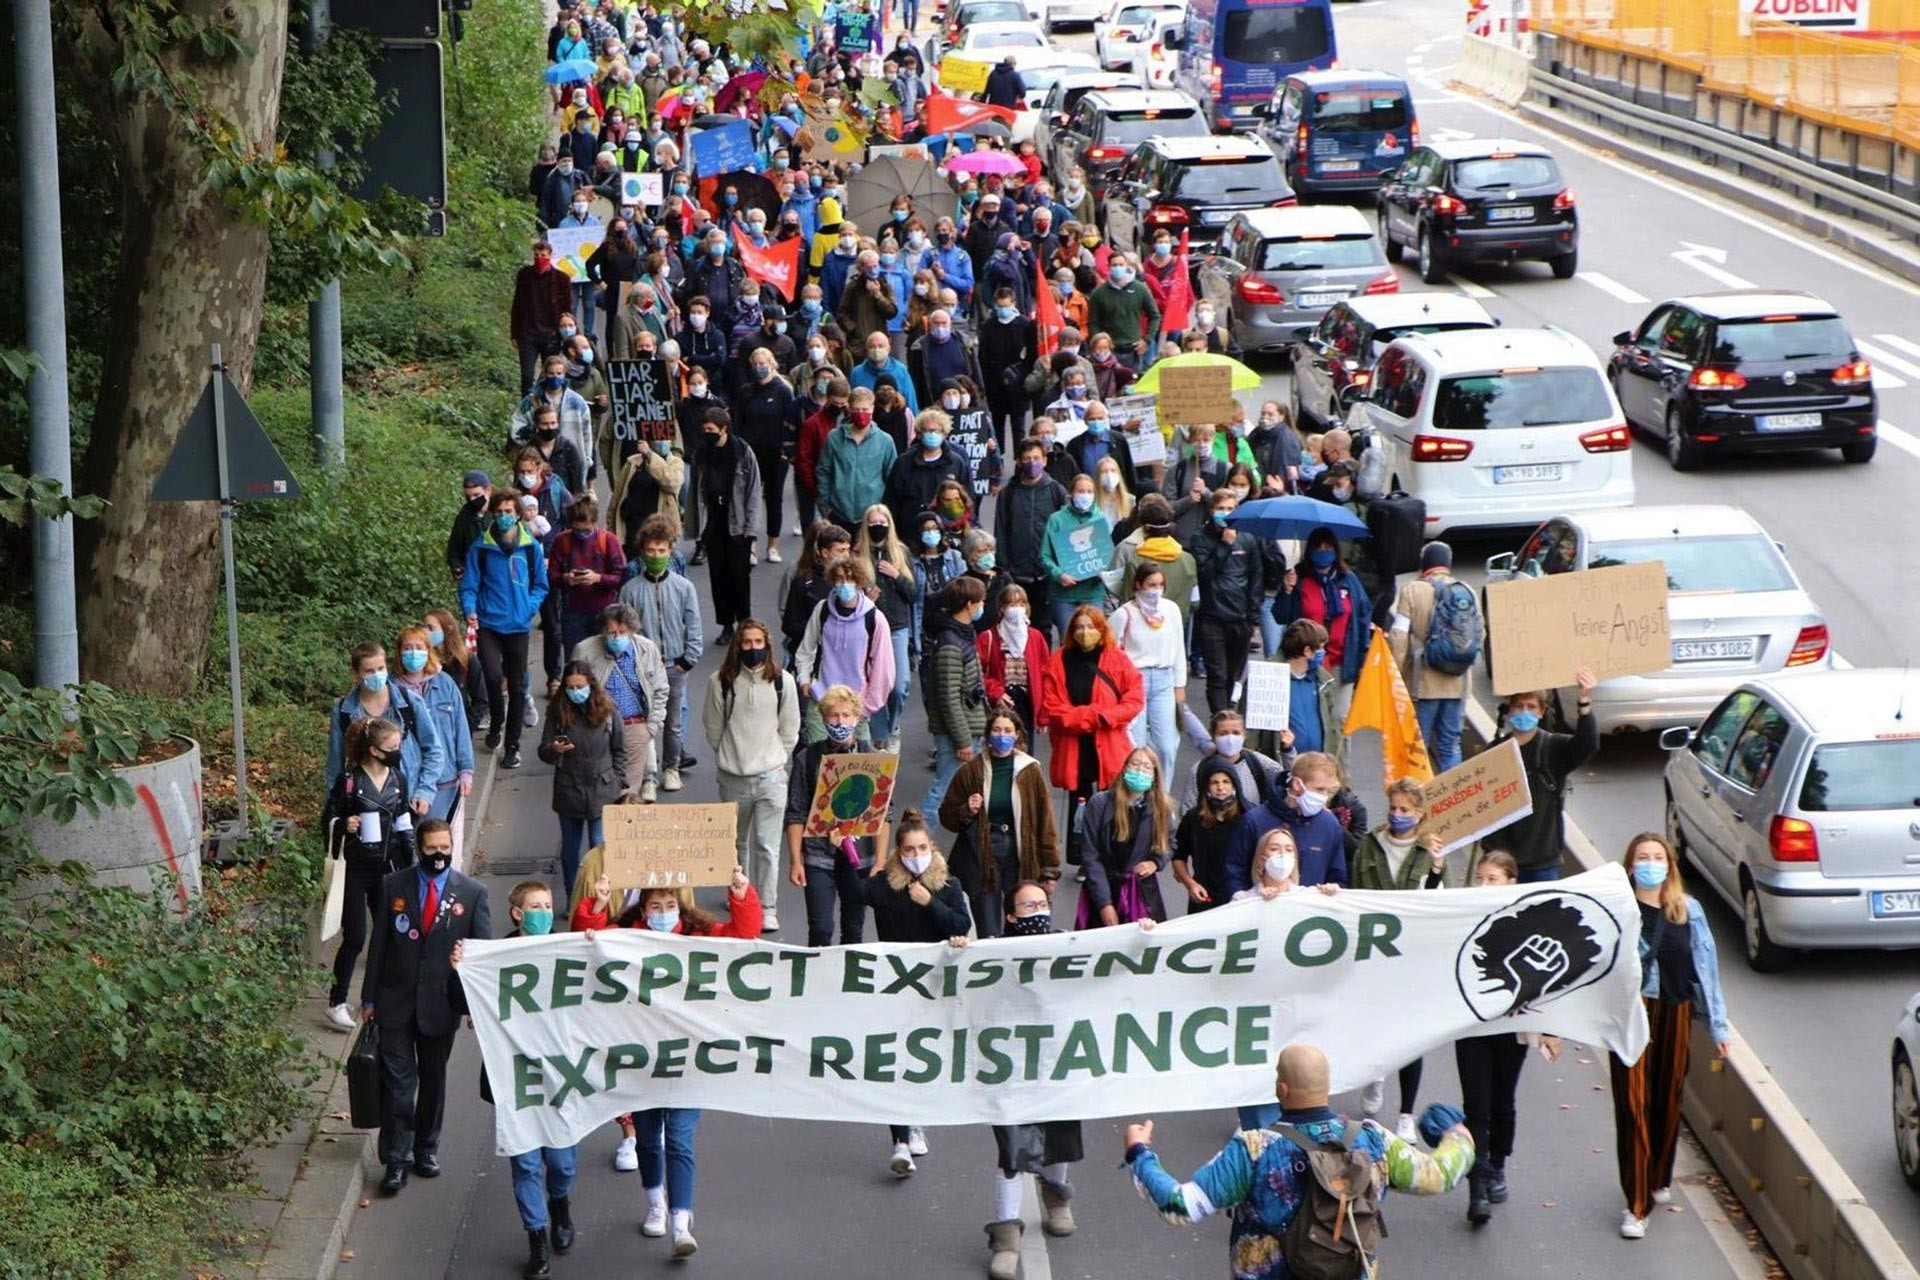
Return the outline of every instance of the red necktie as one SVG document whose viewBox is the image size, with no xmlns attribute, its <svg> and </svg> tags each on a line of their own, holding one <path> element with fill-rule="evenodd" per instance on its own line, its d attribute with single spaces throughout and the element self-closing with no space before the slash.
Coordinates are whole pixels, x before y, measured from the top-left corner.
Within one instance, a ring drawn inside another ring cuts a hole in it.
<svg viewBox="0 0 1920 1280">
<path fill-rule="evenodd" d="M 423 937 L 431 931 L 439 910 L 439 892 L 435 880 L 428 879 L 421 923 Z"/>
</svg>

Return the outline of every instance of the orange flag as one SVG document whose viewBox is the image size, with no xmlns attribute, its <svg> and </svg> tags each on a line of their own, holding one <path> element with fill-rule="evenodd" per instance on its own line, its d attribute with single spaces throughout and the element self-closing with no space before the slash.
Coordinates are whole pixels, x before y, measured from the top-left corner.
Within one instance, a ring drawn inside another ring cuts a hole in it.
<svg viewBox="0 0 1920 1280">
<path fill-rule="evenodd" d="M 1386 632 L 1375 628 L 1342 731 L 1349 736 L 1361 729 L 1373 729 L 1381 733 L 1385 780 L 1388 784 L 1406 777 L 1423 784 L 1434 777 L 1426 746 L 1420 732 L 1412 698 L 1389 648 Z"/>
<path fill-rule="evenodd" d="M 927 97 L 924 107 L 927 134 L 950 133 L 962 126 L 974 123 L 983 119 L 996 119 L 1010 126 L 1015 123 L 1015 114 L 1008 109 L 947 94 L 935 92 Z"/>
<path fill-rule="evenodd" d="M 793 304 L 799 285 L 799 260 L 804 237 L 772 242 L 765 248 L 756 247 L 747 236 L 736 227 L 734 241 L 746 274 L 755 280 L 778 290 L 789 305 Z"/>
<path fill-rule="evenodd" d="M 1037 263 L 1035 269 L 1037 348 L 1042 357 L 1051 356 L 1058 348 L 1060 334 L 1065 325 L 1065 320 L 1059 305 L 1059 300 L 1043 268 Z"/>
</svg>

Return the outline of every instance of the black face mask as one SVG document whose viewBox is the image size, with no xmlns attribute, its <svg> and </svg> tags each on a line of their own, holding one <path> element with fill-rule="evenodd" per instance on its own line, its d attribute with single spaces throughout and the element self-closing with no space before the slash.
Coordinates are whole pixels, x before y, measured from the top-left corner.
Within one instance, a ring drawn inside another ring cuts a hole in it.
<svg viewBox="0 0 1920 1280">
<path fill-rule="evenodd" d="M 877 545 L 884 545 L 889 531 L 889 526 L 881 524 L 867 526 L 871 542 Z"/>
<path fill-rule="evenodd" d="M 432 875 L 437 875 L 449 869 L 451 865 L 451 851 L 423 850 L 421 854 L 421 862 L 424 868 Z"/>
<path fill-rule="evenodd" d="M 749 667 L 760 667 L 766 660 L 768 651 L 765 647 L 758 646 L 754 647 L 744 647 L 739 650 L 740 658 L 743 664 Z"/>
<path fill-rule="evenodd" d="M 543 442 L 551 442 L 558 438 L 559 432 L 557 428 L 548 429 L 544 428 L 536 430 L 536 437 Z"/>
<path fill-rule="evenodd" d="M 1007 922 L 1008 934 L 1015 936 L 1031 936 L 1044 935 L 1053 932 L 1053 923 L 1050 913 L 1041 913 L 1033 915 L 1013 918 Z"/>
<path fill-rule="evenodd" d="M 1216 811 L 1223 811 L 1235 802 L 1235 798 L 1231 796 L 1225 797 L 1219 797 L 1210 795 L 1206 798 L 1208 805 Z"/>
</svg>

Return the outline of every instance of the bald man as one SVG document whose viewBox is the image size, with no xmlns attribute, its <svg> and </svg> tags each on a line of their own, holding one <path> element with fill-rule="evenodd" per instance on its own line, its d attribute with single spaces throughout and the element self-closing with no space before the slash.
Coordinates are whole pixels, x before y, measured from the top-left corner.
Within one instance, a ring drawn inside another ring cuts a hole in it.
<svg viewBox="0 0 1920 1280">
<path fill-rule="evenodd" d="M 1287 1272 L 1282 1250 L 1287 1228 L 1307 1194 L 1293 1166 L 1300 1147 L 1281 1129 L 1288 1126 L 1319 1142 L 1340 1142 L 1353 1125 L 1352 1146 L 1371 1158 L 1376 1189 L 1383 1200 L 1388 1188 L 1424 1195 L 1442 1194 L 1452 1189 L 1474 1162 L 1473 1142 L 1459 1110 L 1435 1103 L 1420 1118 L 1421 1133 L 1434 1148 L 1430 1155 L 1369 1120 L 1353 1121 L 1329 1109 L 1330 1069 L 1325 1053 L 1310 1044 L 1292 1043 L 1280 1050 L 1276 1083 L 1280 1127 L 1238 1131 L 1222 1151 L 1183 1182 L 1167 1172 L 1152 1149 L 1152 1120 L 1127 1125 L 1125 1158 L 1137 1188 L 1167 1220 L 1181 1226 L 1233 1209 L 1229 1254 L 1233 1274 L 1246 1280 L 1283 1280 Z"/>
</svg>

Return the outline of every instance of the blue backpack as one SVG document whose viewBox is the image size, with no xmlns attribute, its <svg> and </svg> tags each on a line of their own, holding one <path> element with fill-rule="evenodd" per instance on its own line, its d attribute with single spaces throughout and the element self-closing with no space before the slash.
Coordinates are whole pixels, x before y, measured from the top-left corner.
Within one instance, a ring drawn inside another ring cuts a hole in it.
<svg viewBox="0 0 1920 1280">
<path fill-rule="evenodd" d="M 1470 670 L 1482 651 L 1484 632 L 1477 600 L 1471 588 L 1448 577 L 1434 583 L 1434 604 L 1423 659 L 1428 668 L 1447 675 L 1462 675 Z"/>
</svg>

